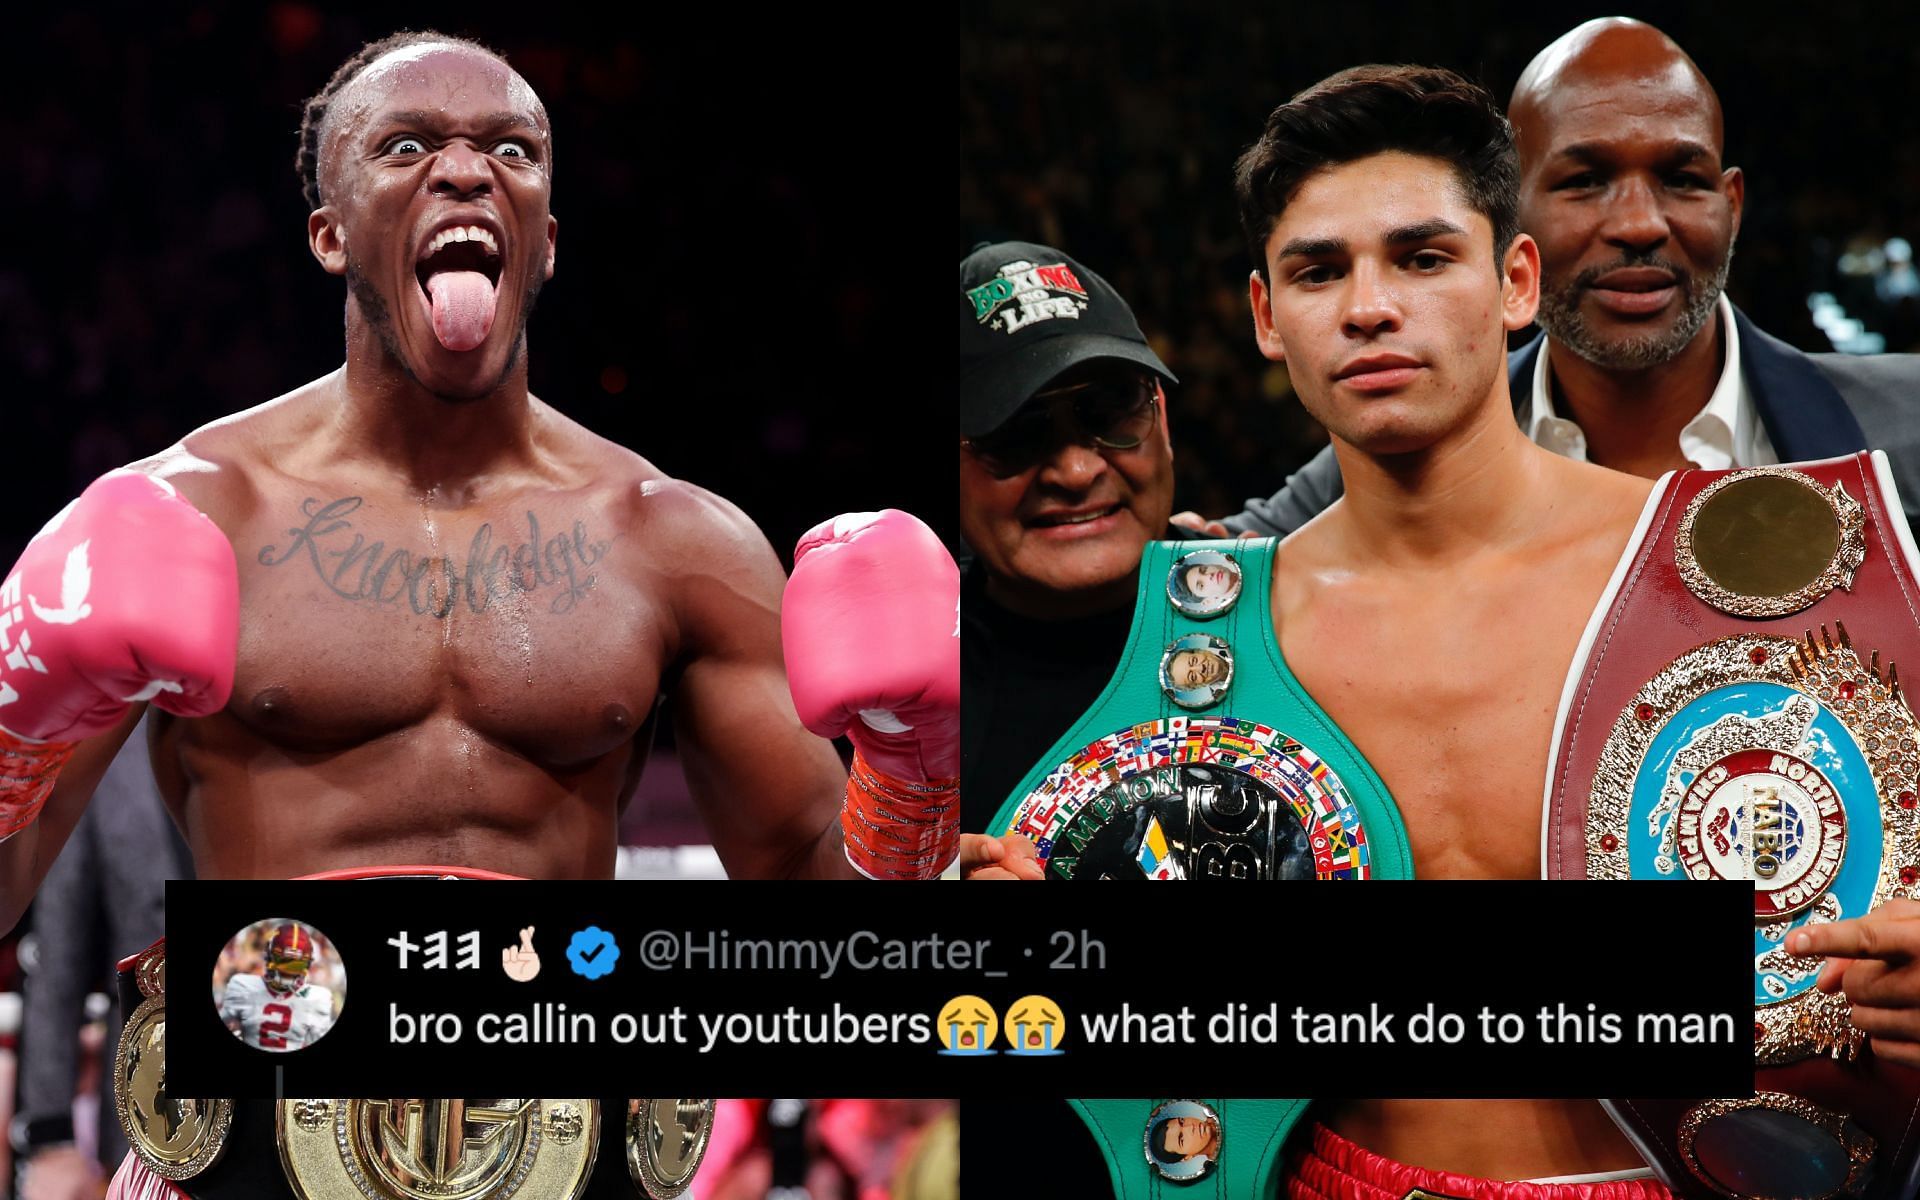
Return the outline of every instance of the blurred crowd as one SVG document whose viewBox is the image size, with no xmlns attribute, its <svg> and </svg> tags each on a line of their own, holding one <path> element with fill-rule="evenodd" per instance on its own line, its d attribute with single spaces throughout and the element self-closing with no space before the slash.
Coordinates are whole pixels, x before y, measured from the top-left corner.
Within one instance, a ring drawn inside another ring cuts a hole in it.
<svg viewBox="0 0 1920 1200">
<path fill-rule="evenodd" d="M 1476 1 L 1437 11 L 1379 2 L 1334 6 L 1256 4 L 1235 0 L 1191 10 L 1131 0 L 1101 6 L 993 1 L 969 7 L 961 32 L 960 236 L 953 259 L 981 240 L 1032 240 L 1059 247 L 1106 277 L 1131 304 L 1161 357 L 1182 381 L 1170 406 L 1177 474 L 1176 507 L 1214 515 L 1237 512 L 1247 496 L 1266 496 L 1326 438 L 1294 401 L 1284 368 L 1261 359 L 1254 347 L 1245 284 L 1251 264 L 1232 204 L 1232 164 L 1278 103 L 1331 72 L 1366 61 L 1444 65 L 1479 81 L 1503 102 L 1523 66 L 1544 45 L 1582 20 L 1619 7 L 1515 6 Z M 1848 347 L 1920 351 L 1920 310 L 1908 238 L 1920 232 L 1920 134 L 1909 119 L 1920 32 L 1915 12 L 1848 2 L 1821 6 L 1819 23 L 1728 19 L 1705 5 L 1667 6 L 1643 14 L 1685 46 L 1719 89 L 1726 115 L 1728 162 L 1746 170 L 1747 206 L 1728 293 L 1760 327 L 1808 352 L 1835 350 L 1833 336 L 1815 323 L 1810 297 L 1822 294 L 1878 338 Z"/>
<path fill-rule="evenodd" d="M 958 1200 L 958 1107 L 953 1100 L 799 1099 L 731 1099 L 719 1101 L 712 1140 L 691 1190 L 702 1200 Z"/>
</svg>

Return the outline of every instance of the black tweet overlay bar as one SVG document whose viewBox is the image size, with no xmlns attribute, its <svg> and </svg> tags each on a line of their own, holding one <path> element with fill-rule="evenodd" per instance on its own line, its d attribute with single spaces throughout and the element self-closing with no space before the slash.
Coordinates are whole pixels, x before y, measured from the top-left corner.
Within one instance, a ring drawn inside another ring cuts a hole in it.
<svg viewBox="0 0 1920 1200">
<path fill-rule="evenodd" d="M 445 1094 L 634 1092 L 718 1095 L 803 1094 L 825 1087 L 872 1096 L 1119 1096 L 1176 1091 L 1255 1095 L 1458 1097 L 1745 1094 L 1752 1080 L 1750 889 L 1734 885 L 1449 882 L 1104 889 L 947 885 L 358 881 L 168 883 L 167 1063 L 174 1094 L 214 1096 Z M 264 971 L 259 951 L 229 940 L 267 917 L 304 923 L 340 956 L 299 994 L 215 977 Z M 257 1048 L 253 1043 L 308 1042 L 293 1052 Z"/>
</svg>

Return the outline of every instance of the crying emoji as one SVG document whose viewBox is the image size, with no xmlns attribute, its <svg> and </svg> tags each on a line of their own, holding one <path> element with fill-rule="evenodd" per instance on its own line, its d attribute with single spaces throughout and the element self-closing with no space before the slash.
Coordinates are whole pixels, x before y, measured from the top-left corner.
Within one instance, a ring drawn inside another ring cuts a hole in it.
<svg viewBox="0 0 1920 1200">
<path fill-rule="evenodd" d="M 984 1000 L 977 996 L 963 995 L 954 998 L 944 1005 L 937 1018 L 938 1033 L 943 1049 L 939 1053 L 947 1055 L 983 1055 L 997 1053 L 990 1048 L 999 1031 L 998 1019 L 994 1009 Z"/>
<path fill-rule="evenodd" d="M 1066 1031 L 1064 1018 L 1058 1005 L 1047 997 L 1032 995 L 1017 1000 L 1007 1010 L 1004 1020 L 1009 1046 L 1007 1053 L 1011 1055 L 1034 1056 L 1056 1055 L 1062 1053 L 1060 1046 Z"/>
</svg>

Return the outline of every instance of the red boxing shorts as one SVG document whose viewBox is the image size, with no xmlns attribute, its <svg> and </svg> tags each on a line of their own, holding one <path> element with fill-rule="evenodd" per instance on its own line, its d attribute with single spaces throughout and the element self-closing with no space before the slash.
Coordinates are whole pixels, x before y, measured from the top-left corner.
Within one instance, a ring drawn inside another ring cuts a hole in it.
<svg viewBox="0 0 1920 1200">
<path fill-rule="evenodd" d="M 1405 1165 L 1371 1153 L 1315 1122 L 1311 1127 L 1311 1145 L 1297 1152 L 1286 1177 L 1287 1200 L 1466 1200 L 1675 1200 L 1672 1191 L 1652 1178 L 1577 1183 L 1504 1182 Z"/>
</svg>

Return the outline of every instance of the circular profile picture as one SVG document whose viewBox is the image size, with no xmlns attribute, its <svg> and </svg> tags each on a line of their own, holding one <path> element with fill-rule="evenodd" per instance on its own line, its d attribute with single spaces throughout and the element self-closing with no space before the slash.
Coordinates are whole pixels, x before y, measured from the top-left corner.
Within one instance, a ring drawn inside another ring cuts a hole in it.
<svg viewBox="0 0 1920 1200">
<path fill-rule="evenodd" d="M 1189 709 L 1203 709 L 1218 703 L 1230 686 L 1232 675 L 1232 652 L 1227 643 L 1210 635 L 1195 633 L 1176 639 L 1166 650 L 1161 663 L 1160 680 L 1163 691 L 1176 704 Z"/>
<path fill-rule="evenodd" d="M 245 927 L 226 944 L 212 975 L 212 1000 L 224 1025 L 247 1045 L 269 1052 L 298 1051 L 324 1037 L 338 1018 L 346 995 L 346 974 L 339 955 L 328 938 L 311 924 L 288 918 L 268 918 Z"/>
<path fill-rule="evenodd" d="M 1193 618 L 1204 619 L 1219 616 L 1233 607 L 1241 592 L 1242 576 L 1237 562 L 1230 556 L 1221 552 L 1208 550 L 1189 553 L 1179 558 L 1170 570 L 1168 581 L 1168 597 L 1177 610 Z"/>
<path fill-rule="evenodd" d="M 1223 1138 L 1220 1118 L 1207 1104 L 1191 1100 L 1171 1100 L 1157 1107 L 1149 1117 L 1145 1137 L 1147 1163 L 1162 1177 L 1177 1182 L 1193 1182 L 1208 1175 L 1219 1160 Z"/>
</svg>

